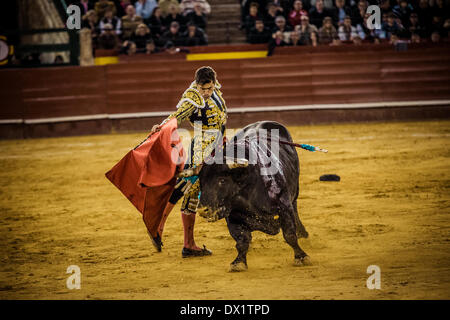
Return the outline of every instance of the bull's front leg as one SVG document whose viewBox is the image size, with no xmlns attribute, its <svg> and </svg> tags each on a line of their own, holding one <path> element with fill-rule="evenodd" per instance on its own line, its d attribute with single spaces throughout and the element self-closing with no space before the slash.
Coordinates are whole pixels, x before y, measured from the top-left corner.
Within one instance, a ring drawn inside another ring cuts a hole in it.
<svg viewBox="0 0 450 320">
<path fill-rule="evenodd" d="M 236 222 L 229 218 L 226 218 L 228 228 L 231 235 L 236 242 L 236 247 L 238 254 L 236 258 L 230 265 L 229 272 L 238 272 L 247 270 L 247 265 L 246 256 L 248 251 L 252 236 L 251 237 L 251 232 L 244 224 Z"/>
</svg>

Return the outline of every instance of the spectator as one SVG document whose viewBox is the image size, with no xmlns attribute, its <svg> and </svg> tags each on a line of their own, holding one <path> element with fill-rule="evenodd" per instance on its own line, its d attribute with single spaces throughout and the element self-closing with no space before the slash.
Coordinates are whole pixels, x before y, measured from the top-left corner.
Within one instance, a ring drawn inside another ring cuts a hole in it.
<svg viewBox="0 0 450 320">
<path fill-rule="evenodd" d="M 441 21 L 445 21 L 448 17 L 449 19 L 450 9 L 444 2 L 444 0 L 436 0 L 434 5 L 432 9 L 432 12 L 433 16 L 437 16 L 441 17 Z"/>
<path fill-rule="evenodd" d="M 360 45 L 362 44 L 362 40 L 357 34 L 354 38 L 353 36 L 352 43 L 353 41 L 353 45 Z"/>
<path fill-rule="evenodd" d="M 282 31 L 279 30 L 274 33 L 273 32 L 272 38 L 269 43 L 268 48 L 269 46 L 268 52 L 268 56 L 271 56 L 273 53 L 276 47 L 285 46 L 289 45 L 288 44 L 288 43 L 284 41 L 284 36 Z"/>
<path fill-rule="evenodd" d="M 446 31 L 443 26 L 444 24 L 444 22 L 441 15 L 433 15 L 432 21 L 431 28 L 430 28 L 432 32 L 439 32 L 440 36 L 446 36 Z"/>
<path fill-rule="evenodd" d="M 192 22 L 187 23 L 187 29 L 185 33 L 182 35 L 183 39 L 183 45 L 186 46 L 200 46 L 207 45 L 207 41 L 204 32 L 199 28 Z"/>
<path fill-rule="evenodd" d="M 370 14 L 366 13 L 362 24 L 358 24 L 356 27 L 357 33 L 360 38 L 365 41 L 376 43 L 380 43 L 380 39 L 385 39 L 385 32 L 380 29 L 369 29 L 367 26 L 367 21 L 370 16 Z"/>
<path fill-rule="evenodd" d="M 156 46 L 154 41 L 153 40 L 149 40 L 146 45 L 145 48 L 145 54 L 152 54 L 161 52 L 161 50 Z"/>
<path fill-rule="evenodd" d="M 408 4 L 407 0 L 400 0 L 399 4 L 395 6 L 394 5 L 393 12 L 397 18 L 399 18 L 402 24 L 402 25 L 406 26 L 408 23 L 409 18 L 412 11 L 414 10 L 411 4 Z"/>
<path fill-rule="evenodd" d="M 154 10 L 154 8 L 158 6 L 157 1 L 155 0 L 138 0 L 135 4 L 136 14 L 141 17 L 142 17 L 145 23 L 148 23 L 151 16 Z"/>
<path fill-rule="evenodd" d="M 323 0 L 324 4 L 324 8 L 330 11 L 334 9 L 334 0 Z M 307 0 L 304 2 L 308 3 L 309 1 L 309 5 L 308 10 L 316 6 L 317 0 Z M 349 1 L 352 2 L 354 2 L 354 0 Z"/>
<path fill-rule="evenodd" d="M 434 43 L 440 43 L 441 41 L 441 37 L 439 32 L 438 31 L 434 31 L 433 33 L 432 31 L 431 38 L 431 42 Z"/>
<path fill-rule="evenodd" d="M 265 26 L 271 30 L 273 30 L 276 26 L 275 21 L 276 17 L 282 15 L 282 13 L 279 6 L 276 5 L 272 2 L 267 5 L 267 15 L 265 16 L 264 21 Z"/>
<path fill-rule="evenodd" d="M 104 17 L 100 22 L 99 26 L 100 28 L 100 32 L 103 32 L 106 24 L 111 24 L 116 35 L 120 35 L 121 33 L 121 21 L 116 15 L 115 17 L 112 9 L 108 8 L 105 11 Z"/>
<path fill-rule="evenodd" d="M 117 16 L 121 18 L 122 17 L 125 15 L 126 15 L 126 10 L 127 6 L 131 4 L 131 0 L 122 0 L 119 2 L 119 6 L 116 6 L 118 11 Z"/>
<path fill-rule="evenodd" d="M 138 16 L 133 5 L 129 5 L 126 9 L 126 15 L 121 18 L 122 22 L 122 26 L 123 30 L 122 35 L 123 39 L 126 40 L 130 38 L 132 34 L 136 31 L 137 26 L 142 23 L 143 23 L 143 21 L 142 17 Z"/>
<path fill-rule="evenodd" d="M 306 16 L 302 16 L 301 20 L 301 24 L 296 26 L 295 30 L 299 32 L 301 42 L 306 45 L 311 45 L 316 46 L 317 44 L 317 40 L 318 30 L 316 26 L 309 23 L 309 18 Z"/>
<path fill-rule="evenodd" d="M 262 44 L 267 43 L 269 42 L 271 38 L 271 34 L 270 30 L 266 27 L 265 28 L 263 20 L 259 19 L 255 21 L 255 26 L 252 30 L 251 28 L 248 39 L 248 42 L 252 44 Z"/>
<path fill-rule="evenodd" d="M 338 26 L 344 25 L 343 24 L 344 20 L 346 16 L 351 15 L 351 9 L 347 6 L 345 4 L 345 0 L 335 0 L 335 4 L 336 6 L 333 10 L 333 16 L 334 24 Z"/>
<path fill-rule="evenodd" d="M 319 29 L 318 34 L 318 40 L 319 44 L 332 45 L 338 45 L 339 43 L 339 39 L 336 28 L 333 26 L 331 17 L 325 17 L 323 21 L 323 26 Z"/>
<path fill-rule="evenodd" d="M 186 29 L 186 18 L 179 13 L 179 5 L 178 7 L 174 5 L 170 5 L 168 11 L 169 9 L 169 13 L 164 19 L 163 17 L 163 22 L 166 29 L 170 28 L 170 24 L 174 21 L 178 22 L 180 26 L 180 30 L 183 31 Z"/>
<path fill-rule="evenodd" d="M 81 14 L 82 16 L 86 14 L 89 10 L 93 10 L 95 8 L 93 2 L 90 0 L 78 0 L 80 1 L 75 1 L 73 4 L 79 7 L 81 12 Z"/>
<path fill-rule="evenodd" d="M 413 43 L 421 43 L 421 39 L 420 35 L 416 33 L 412 33 L 411 35 L 410 42 Z"/>
<path fill-rule="evenodd" d="M 344 20 L 344 24 L 339 27 L 338 32 L 339 39 L 342 41 L 352 41 L 354 37 L 358 36 L 357 35 L 356 28 L 351 24 L 351 20 L 350 16 L 346 16 Z"/>
<path fill-rule="evenodd" d="M 116 34 L 112 24 L 108 23 L 106 23 L 103 27 L 104 32 L 99 36 L 98 41 L 98 48 L 100 49 L 109 50 L 118 49 L 120 42 L 117 35 Z"/>
<path fill-rule="evenodd" d="M 95 10 L 90 10 L 83 16 L 82 20 L 81 27 L 90 29 L 91 33 L 92 41 L 93 39 L 92 47 L 95 48 L 98 36 L 98 18 L 97 14 Z"/>
<path fill-rule="evenodd" d="M 311 8 L 309 12 L 309 18 L 312 24 L 319 28 L 322 26 L 323 19 L 328 16 L 332 16 L 332 12 L 331 12 L 327 9 L 324 8 L 324 5 L 323 0 L 317 0 L 315 6 L 316 7 Z"/>
<path fill-rule="evenodd" d="M 396 35 L 400 34 L 403 30 L 402 26 L 401 26 L 395 21 L 395 17 L 393 13 L 391 12 L 392 13 L 388 13 L 386 22 L 382 23 L 382 29 L 386 34 L 386 39 L 388 39 L 389 40 L 392 34 L 396 34 Z"/>
<path fill-rule="evenodd" d="M 367 9 L 368 5 L 366 0 L 359 0 L 357 6 L 353 10 L 352 16 L 351 14 L 352 25 L 362 24 L 364 19 L 365 14 L 367 13 Z"/>
<path fill-rule="evenodd" d="M 290 46 L 297 46 L 304 45 L 301 41 L 299 33 L 297 31 L 293 31 L 291 32 L 290 33 L 289 40 L 290 40 L 288 44 Z"/>
<path fill-rule="evenodd" d="M 291 10 L 293 5 L 292 0 L 271 0 L 278 8 L 278 9 L 283 16 L 287 15 L 290 11 Z"/>
<path fill-rule="evenodd" d="M 245 18 L 244 22 L 244 26 L 246 33 L 247 39 L 248 39 L 250 32 L 255 26 L 255 24 L 256 20 L 260 20 L 261 16 L 259 12 L 259 4 L 255 2 L 252 2 L 249 9 L 249 13 Z"/>
<path fill-rule="evenodd" d="M 113 15 L 116 15 L 117 11 L 116 7 L 114 3 L 114 2 L 107 0 L 99 0 L 95 5 L 95 10 L 99 19 L 102 19 L 106 11 L 106 9 L 110 9 L 113 10 Z"/>
<path fill-rule="evenodd" d="M 293 30 L 290 26 L 286 24 L 286 19 L 282 16 L 277 16 L 275 20 L 275 25 L 276 25 L 272 32 L 275 33 L 276 31 L 280 31 L 283 33 L 285 32 L 289 32 Z"/>
<path fill-rule="evenodd" d="M 429 6 L 428 0 L 419 0 L 419 4 L 417 9 L 414 11 L 418 14 L 420 26 L 421 25 L 425 27 L 428 31 L 431 27 L 431 23 L 433 14 L 432 15 L 432 10 Z"/>
<path fill-rule="evenodd" d="M 122 44 L 119 54 L 125 54 L 130 56 L 136 54 L 137 50 L 136 44 L 134 42 L 127 40 L 125 40 Z"/>
<path fill-rule="evenodd" d="M 131 37 L 130 40 L 136 44 L 136 49 L 139 51 L 144 51 L 146 47 L 147 42 L 151 40 L 153 40 L 152 37 L 151 32 L 147 25 L 144 24 L 144 23 L 140 23 L 142 24 L 139 24 L 134 33 Z"/>
<path fill-rule="evenodd" d="M 151 32 L 152 35 L 157 38 L 161 37 L 164 32 L 168 29 L 166 26 L 166 22 L 164 18 L 162 16 L 162 11 L 159 7 L 155 7 L 149 20 L 149 25 Z"/>
<path fill-rule="evenodd" d="M 175 6 L 177 14 L 178 13 L 180 12 L 180 4 L 178 0 L 159 0 L 158 6 L 161 8 L 162 16 L 165 17 L 170 14 L 171 11 L 170 8 L 172 5 Z"/>
<path fill-rule="evenodd" d="M 419 22 L 419 18 L 417 13 L 416 12 L 412 12 L 406 25 L 405 26 L 408 31 L 409 35 L 416 34 L 421 36 L 422 37 L 427 37 L 427 31 L 424 26 L 420 25 Z"/>
<path fill-rule="evenodd" d="M 201 6 L 203 14 L 209 15 L 211 11 L 211 8 L 209 4 L 206 0 L 182 0 L 180 4 L 180 9 L 182 13 L 182 15 L 186 16 L 188 14 L 194 11 L 195 4 L 199 4 Z"/>
<path fill-rule="evenodd" d="M 178 22 L 174 21 L 173 21 L 170 26 L 168 31 L 165 32 L 162 37 L 162 46 L 166 46 L 169 41 L 175 46 L 179 46 L 183 44 L 183 40 L 180 33 L 180 26 Z"/>
<path fill-rule="evenodd" d="M 303 9 L 303 5 L 301 0 L 296 0 L 295 2 L 294 0 L 293 8 L 290 12 L 288 17 L 290 25 L 294 27 L 301 24 L 301 17 L 307 15 L 305 16 L 309 16 L 307 11 Z"/>
<path fill-rule="evenodd" d="M 201 4 L 197 1 L 194 5 L 194 11 L 191 12 L 186 15 L 186 19 L 193 22 L 196 26 L 204 30 L 206 30 L 207 24 L 207 20 L 206 15 L 203 10 Z"/>
</svg>

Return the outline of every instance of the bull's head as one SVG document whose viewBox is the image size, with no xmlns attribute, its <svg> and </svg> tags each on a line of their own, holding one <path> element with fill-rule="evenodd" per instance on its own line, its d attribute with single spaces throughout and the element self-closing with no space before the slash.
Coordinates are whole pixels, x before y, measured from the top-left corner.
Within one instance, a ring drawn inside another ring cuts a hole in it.
<svg viewBox="0 0 450 320">
<path fill-rule="evenodd" d="M 251 180 L 249 173 L 252 169 L 252 166 L 248 164 L 248 160 L 244 159 L 239 159 L 224 157 L 223 164 L 203 164 L 200 168 L 188 169 L 179 174 L 186 176 L 199 174 L 201 195 L 197 211 L 199 215 L 205 218 L 209 221 L 216 221 L 228 216 L 235 207 L 235 201 L 237 196 L 242 194 L 245 188 Z"/>
</svg>

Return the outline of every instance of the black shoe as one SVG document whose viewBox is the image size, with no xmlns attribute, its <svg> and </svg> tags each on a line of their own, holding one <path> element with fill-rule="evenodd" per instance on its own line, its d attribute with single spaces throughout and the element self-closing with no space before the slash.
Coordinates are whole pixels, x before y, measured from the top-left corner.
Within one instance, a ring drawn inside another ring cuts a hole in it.
<svg viewBox="0 0 450 320">
<path fill-rule="evenodd" d="M 203 246 L 204 248 L 200 250 L 196 250 L 190 249 L 183 247 L 182 252 L 182 256 L 183 258 L 192 257 L 207 256 L 212 255 L 212 251 L 208 250 L 204 244 Z"/>
<path fill-rule="evenodd" d="M 158 252 L 161 252 L 163 244 L 161 240 L 161 238 L 159 234 L 158 233 L 156 237 L 153 237 L 149 232 L 149 235 L 152 241 L 152 243 L 155 248 Z"/>
</svg>

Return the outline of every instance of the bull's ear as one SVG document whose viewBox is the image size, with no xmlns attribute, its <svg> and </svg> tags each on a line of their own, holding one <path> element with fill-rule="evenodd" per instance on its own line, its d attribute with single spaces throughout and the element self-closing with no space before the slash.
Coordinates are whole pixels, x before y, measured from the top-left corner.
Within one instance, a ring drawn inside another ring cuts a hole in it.
<svg viewBox="0 0 450 320">
<path fill-rule="evenodd" d="M 243 158 L 235 158 L 225 157 L 225 161 L 229 169 L 241 168 L 248 167 L 248 160 Z"/>
</svg>

